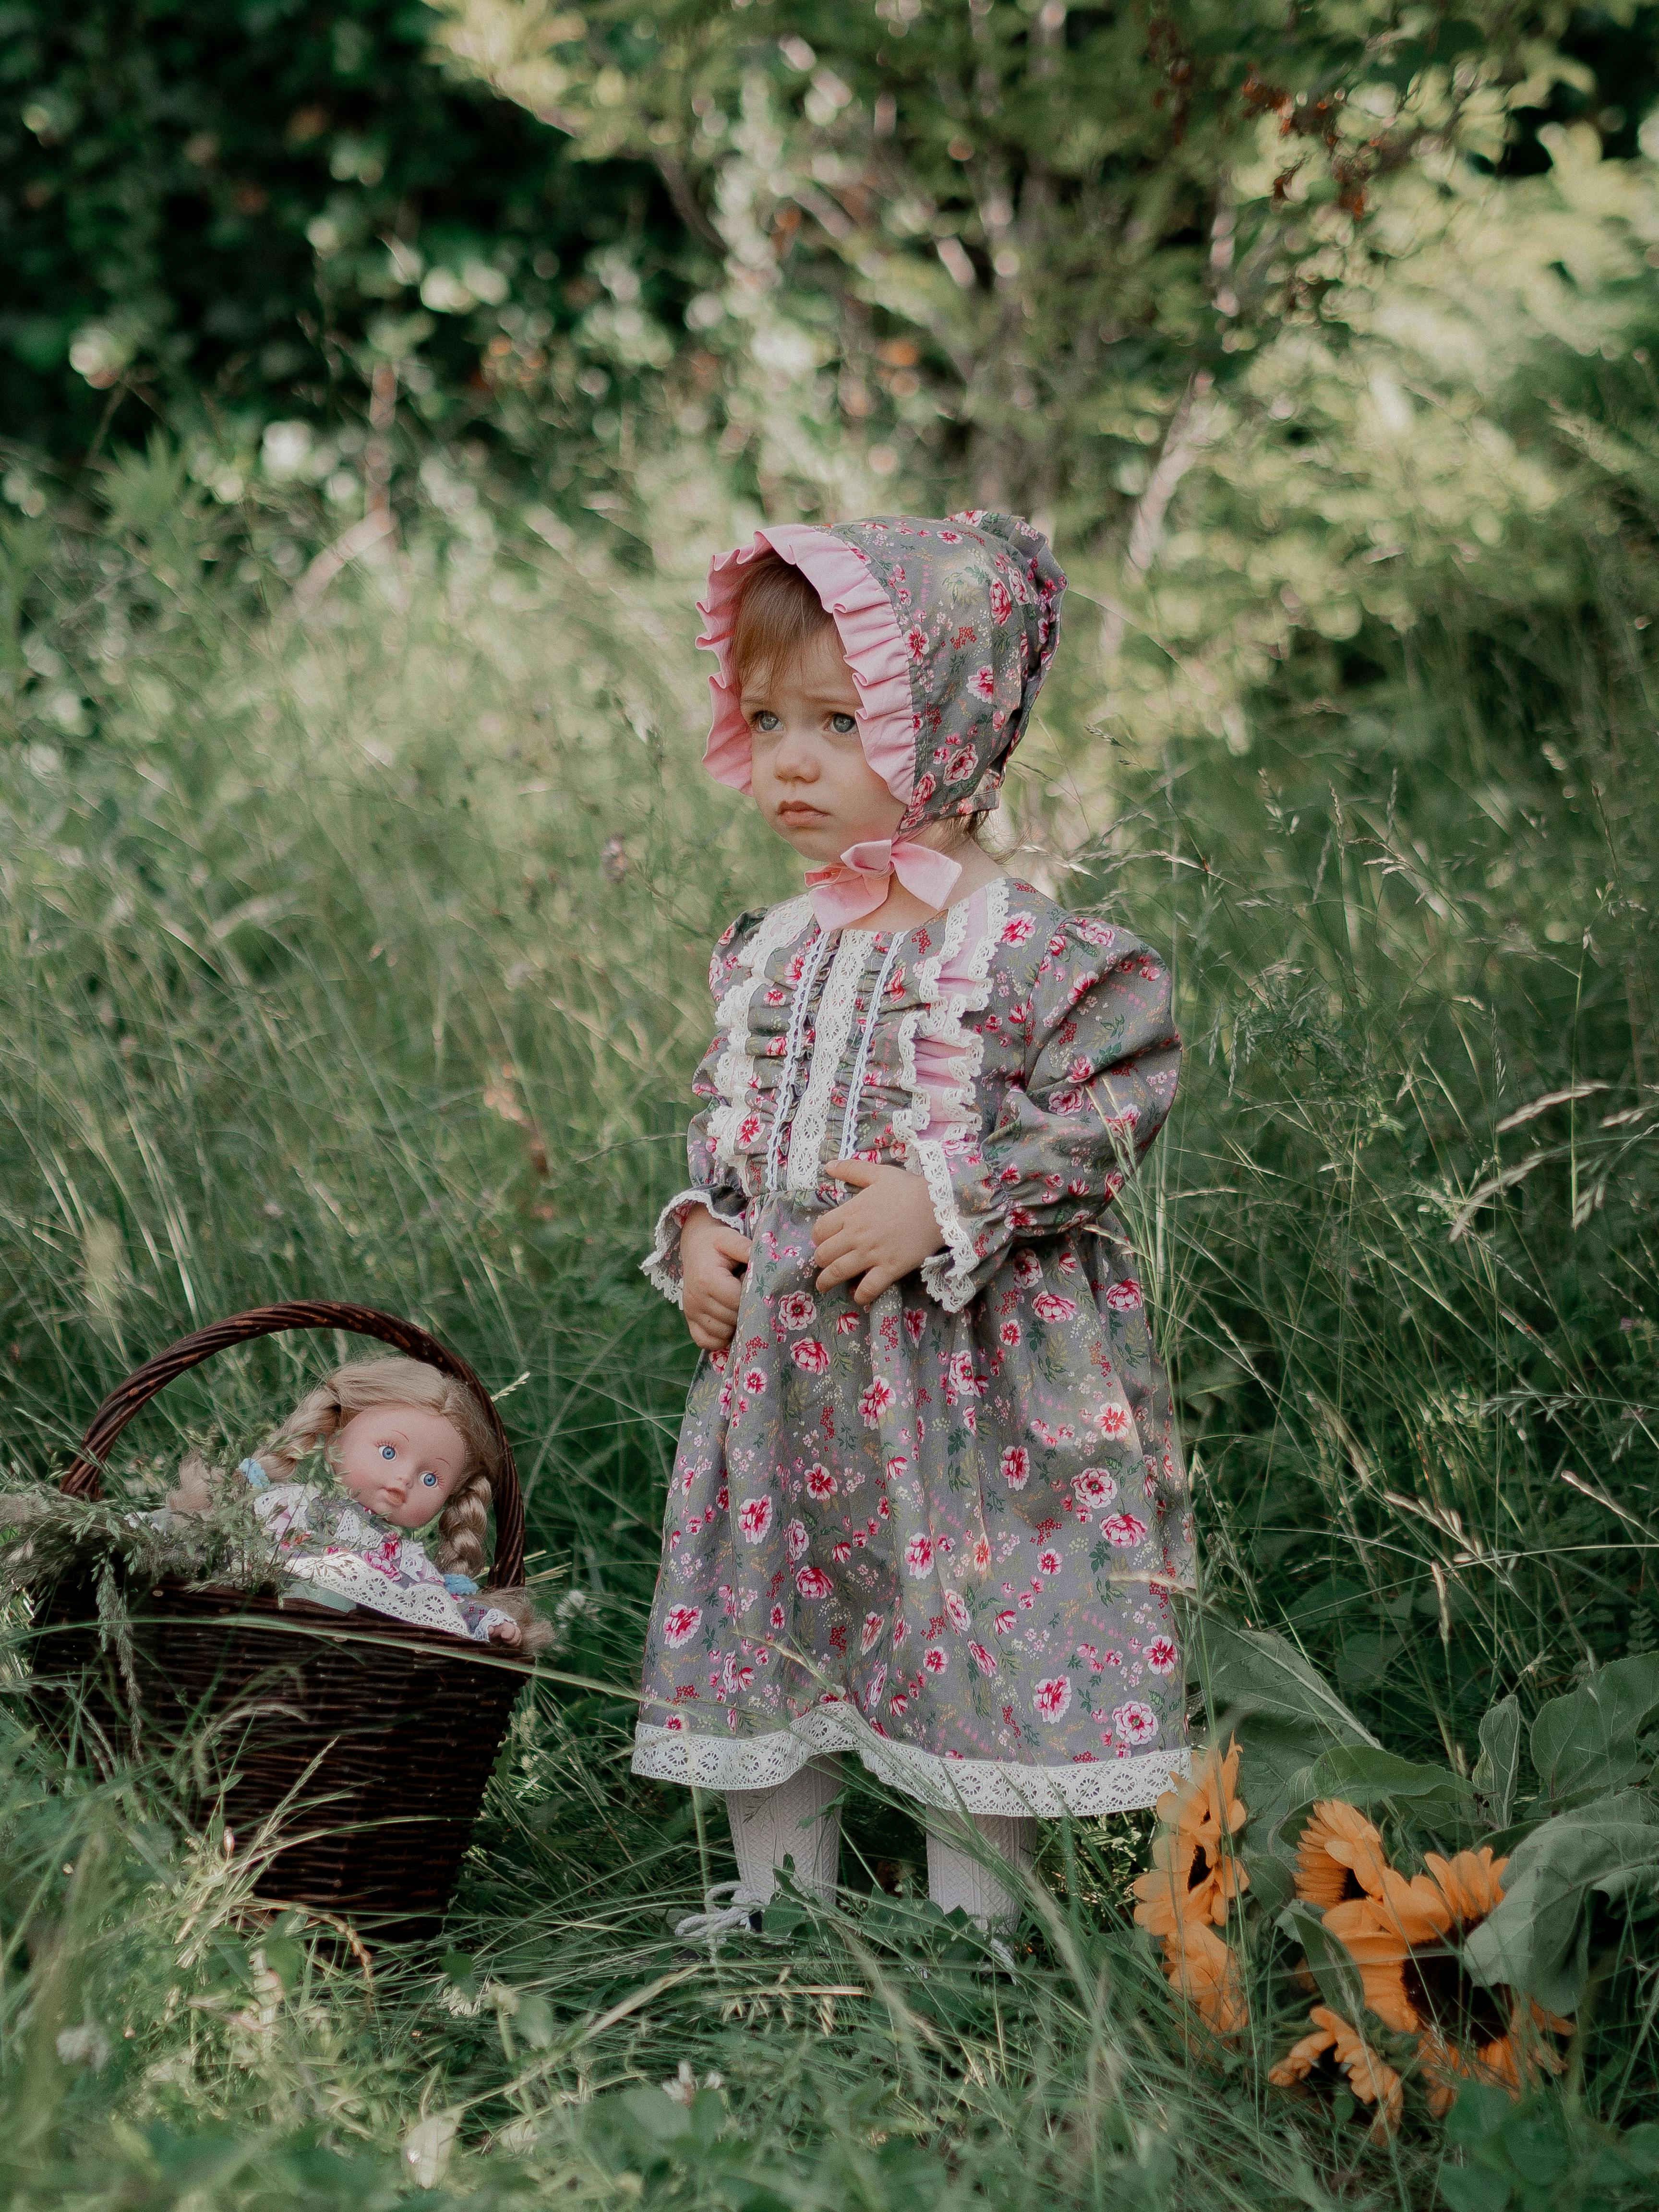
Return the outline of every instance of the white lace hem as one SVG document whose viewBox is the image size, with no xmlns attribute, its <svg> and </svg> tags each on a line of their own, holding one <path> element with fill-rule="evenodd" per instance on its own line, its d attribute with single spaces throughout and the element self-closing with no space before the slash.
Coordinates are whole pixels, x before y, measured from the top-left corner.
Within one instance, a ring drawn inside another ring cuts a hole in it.
<svg viewBox="0 0 1659 2212">
<path fill-rule="evenodd" d="M 720 1001 L 715 1026 L 726 1042 L 714 1072 L 714 1084 L 724 1103 L 709 1114 L 708 1134 L 716 1161 L 737 1173 L 740 1162 L 734 1133 L 744 1113 L 753 1075 L 753 1060 L 748 1051 L 750 1006 L 754 994 L 763 981 L 766 965 L 775 951 L 797 937 L 811 916 L 810 896 L 804 893 L 769 910 L 737 959 L 737 975 Z"/>
<path fill-rule="evenodd" d="M 681 1231 L 690 1212 L 699 1206 L 705 1207 L 718 1221 L 741 1231 L 743 1216 L 722 1213 L 712 1192 L 694 1188 L 677 1194 L 663 1207 L 654 1228 L 653 1247 L 640 1265 L 653 1287 L 676 1306 L 683 1306 L 684 1294 L 679 1255 Z"/>
<path fill-rule="evenodd" d="M 366 1560 L 348 1553 L 336 1553 L 316 1558 L 283 1554 L 281 1564 L 289 1577 L 330 1592 L 357 1606 L 424 1628 L 439 1631 L 465 1640 L 487 1641 L 491 1627 L 507 1625 L 508 1616 L 492 1607 L 486 1610 L 470 1626 L 455 1599 L 441 1582 L 399 1585 L 375 1571 Z"/>
<path fill-rule="evenodd" d="M 813 1757 L 851 1750 L 883 1784 L 933 1808 L 1014 1817 L 1090 1817 L 1146 1808 L 1191 1771 L 1188 1748 L 1152 1750 L 1130 1758 L 1047 1766 L 1003 1761 L 943 1758 L 879 1735 L 848 1701 L 839 1699 L 816 1705 L 787 1728 L 760 1737 L 715 1737 L 641 1723 L 636 1728 L 633 1771 L 652 1778 L 717 1791 L 768 1790 L 789 1780 Z"/>
</svg>

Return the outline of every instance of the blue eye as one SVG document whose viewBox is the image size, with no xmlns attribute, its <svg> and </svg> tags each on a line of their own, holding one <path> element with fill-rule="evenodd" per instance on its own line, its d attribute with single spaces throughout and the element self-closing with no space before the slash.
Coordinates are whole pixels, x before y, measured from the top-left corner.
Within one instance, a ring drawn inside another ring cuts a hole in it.
<svg viewBox="0 0 1659 2212">
<path fill-rule="evenodd" d="M 387 1444 L 380 1448 L 381 1458 L 389 1461 L 394 1459 L 396 1455 L 396 1448 Z"/>
<path fill-rule="evenodd" d="M 421 1479 L 422 1486 L 434 1487 L 437 1486 L 438 1479 L 434 1474 L 427 1473 Z"/>
</svg>

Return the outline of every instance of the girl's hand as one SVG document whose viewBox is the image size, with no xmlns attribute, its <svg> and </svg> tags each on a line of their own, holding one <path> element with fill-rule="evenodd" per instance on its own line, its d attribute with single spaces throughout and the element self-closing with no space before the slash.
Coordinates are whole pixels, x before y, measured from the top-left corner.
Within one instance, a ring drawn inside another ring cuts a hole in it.
<svg viewBox="0 0 1659 2212">
<path fill-rule="evenodd" d="M 944 1248 L 944 1242 L 924 1179 L 903 1169 L 849 1159 L 830 1165 L 828 1174 L 856 1187 L 856 1194 L 817 1219 L 812 1232 L 817 1257 L 822 1267 L 815 1286 L 825 1291 L 854 1276 L 861 1277 L 851 1294 L 857 1304 L 868 1306 L 881 1292 L 915 1270 L 925 1258 Z"/>
<path fill-rule="evenodd" d="M 518 1623 L 510 1620 L 494 1625 L 489 1631 L 489 1642 L 511 1648 L 516 1648 L 522 1641 L 522 1632 Z"/>
<path fill-rule="evenodd" d="M 710 1352 L 721 1350 L 732 1340 L 738 1318 L 741 1292 L 740 1276 L 752 1249 L 749 1239 L 717 1219 L 706 1207 L 699 1206 L 683 1224 L 680 1247 L 684 1310 L 690 1334 L 699 1348 Z"/>
</svg>

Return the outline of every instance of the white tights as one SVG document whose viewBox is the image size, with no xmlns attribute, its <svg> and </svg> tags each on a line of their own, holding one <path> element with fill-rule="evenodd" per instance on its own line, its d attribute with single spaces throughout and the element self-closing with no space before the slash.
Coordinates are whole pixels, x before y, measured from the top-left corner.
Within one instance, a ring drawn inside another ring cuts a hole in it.
<svg viewBox="0 0 1659 2212">
<path fill-rule="evenodd" d="M 839 1869 L 840 1817 L 832 1802 L 842 1786 L 838 1759 L 812 1759 L 788 1781 L 768 1790 L 726 1792 L 726 1797 L 742 1894 L 758 1905 L 772 1898 L 776 1873 L 786 1857 L 793 1858 L 798 1886 L 829 1901 L 835 1894 Z M 1020 1899 L 966 1844 L 969 1827 L 990 1850 L 1019 1873 L 1028 1872 L 1035 1855 L 1037 1824 L 1035 1819 L 985 1814 L 953 1815 L 928 1812 L 927 1836 L 929 1897 L 946 1912 L 959 1906 L 991 1933 L 1009 1933 L 1019 1919 Z"/>
</svg>

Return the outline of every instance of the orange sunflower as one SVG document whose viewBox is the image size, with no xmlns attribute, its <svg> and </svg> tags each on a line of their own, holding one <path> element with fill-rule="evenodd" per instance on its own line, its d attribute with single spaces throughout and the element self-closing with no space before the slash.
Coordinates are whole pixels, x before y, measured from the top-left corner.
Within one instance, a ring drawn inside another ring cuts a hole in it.
<svg viewBox="0 0 1659 2212">
<path fill-rule="evenodd" d="M 1462 1941 L 1501 1900 L 1505 1860 L 1494 1860 L 1489 1846 L 1448 1859 L 1429 1853 L 1423 1873 L 1408 1879 L 1383 1864 L 1376 1886 L 1326 1908 L 1325 1926 L 1344 1943 L 1359 1971 L 1367 2007 L 1390 2028 L 1415 2038 L 1433 2112 L 1441 2114 L 1452 2104 L 1459 2078 L 1496 2081 L 1517 2091 L 1537 2067 L 1559 2071 L 1562 2062 L 1542 2037 L 1571 2032 L 1571 2025 L 1511 1990 L 1476 1984 L 1464 1972 L 1457 1954 Z"/>
<path fill-rule="evenodd" d="M 1227 1846 L 1248 1820 L 1248 1809 L 1234 1793 L 1240 1752 L 1231 1742 L 1224 1757 L 1210 1747 L 1188 1780 L 1158 1800 L 1157 1808 L 1161 1827 L 1152 1846 L 1152 1866 L 1133 1883 L 1136 1923 L 1161 1937 L 1165 1971 L 1172 1987 L 1193 2003 L 1216 2033 L 1234 2034 L 1246 2023 L 1247 2013 L 1242 1971 L 1232 1948 L 1212 1931 L 1224 1921 L 1229 1905 L 1248 1886 L 1248 1875 Z"/>
<path fill-rule="evenodd" d="M 1404 2096 L 1399 2074 L 1340 2015 L 1323 2005 L 1312 2008 L 1310 2017 L 1312 2032 L 1300 2039 L 1268 2075 L 1269 2081 L 1283 2088 L 1304 2081 L 1328 2051 L 1346 2076 L 1356 2099 L 1377 2108 L 1370 2132 L 1372 2142 L 1384 2142 L 1399 2124 Z"/>
<path fill-rule="evenodd" d="M 1134 1881 L 1136 1923 L 1167 1940 L 1186 1923 L 1222 1924 L 1231 1900 L 1248 1887 L 1248 1875 L 1227 1845 L 1248 1820 L 1248 1809 L 1234 1793 L 1240 1753 L 1235 1741 L 1222 1758 L 1212 1746 L 1205 1752 L 1189 1779 L 1158 1799 L 1156 1808 L 1161 1828 L 1152 1844 L 1151 1869 Z"/>
<path fill-rule="evenodd" d="M 1240 1963 L 1233 1949 L 1205 1923 L 1195 1921 L 1180 1925 L 1163 1943 L 1166 1974 L 1173 1990 L 1193 2003 L 1207 2025 L 1219 2036 L 1236 2034 L 1248 2024 L 1248 2010 Z"/>
<path fill-rule="evenodd" d="M 1298 1897 L 1322 1910 L 1361 1895 L 1382 1896 L 1389 1872 L 1380 1832 L 1364 1816 L 1343 1800 L 1327 1800 L 1316 1803 L 1297 1843 L 1294 1884 Z"/>
</svg>

